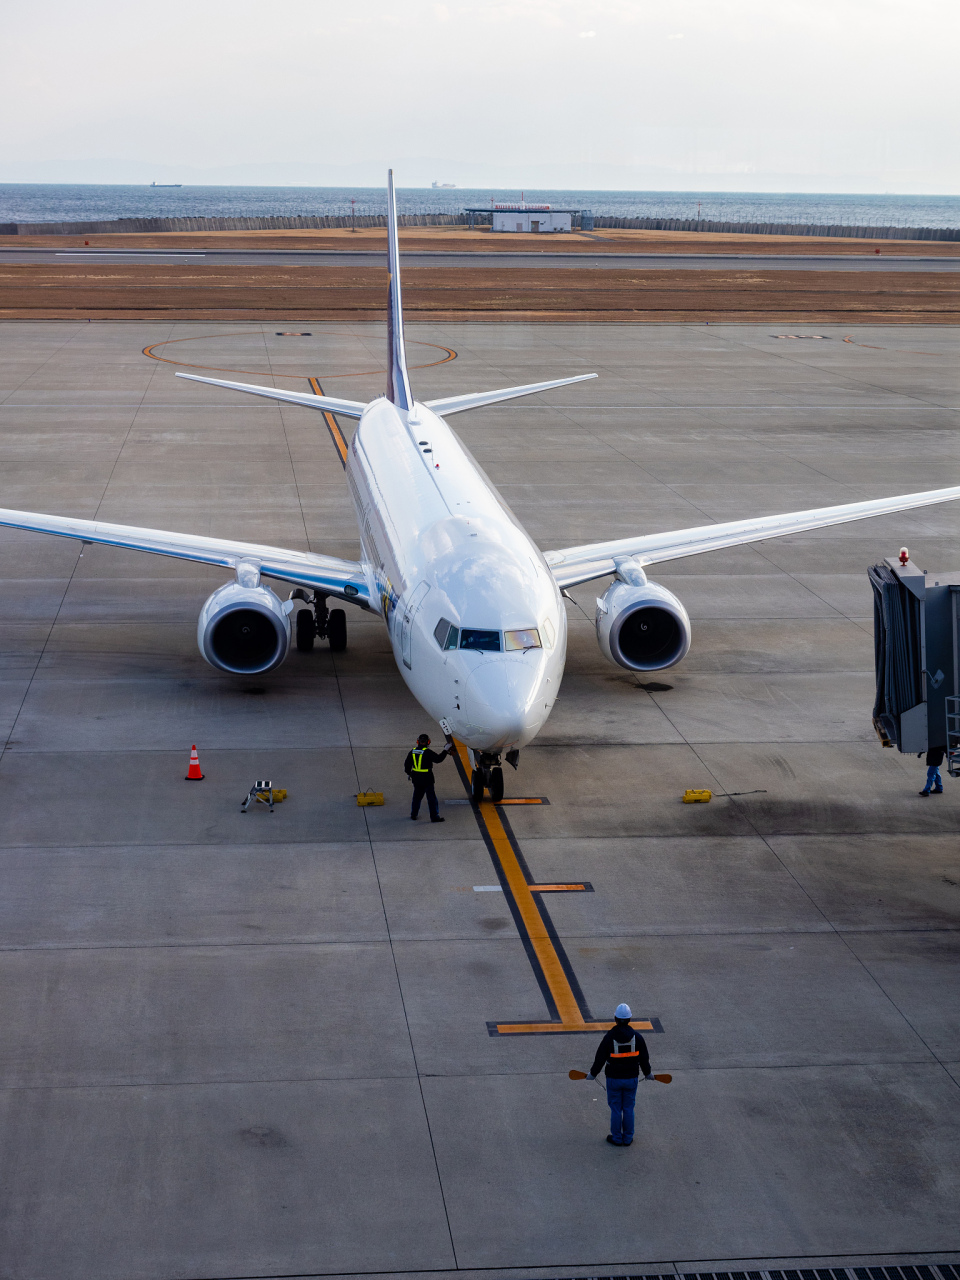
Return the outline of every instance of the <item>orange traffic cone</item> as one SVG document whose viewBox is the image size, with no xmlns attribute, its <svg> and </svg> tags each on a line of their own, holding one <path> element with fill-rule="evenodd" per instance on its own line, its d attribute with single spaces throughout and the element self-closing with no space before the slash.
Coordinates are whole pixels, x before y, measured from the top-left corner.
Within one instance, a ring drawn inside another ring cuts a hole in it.
<svg viewBox="0 0 960 1280">
<path fill-rule="evenodd" d="M 188 771 L 185 780 L 202 780 L 204 776 L 201 771 L 199 763 L 197 748 L 195 744 L 191 747 L 191 752 Z"/>
</svg>

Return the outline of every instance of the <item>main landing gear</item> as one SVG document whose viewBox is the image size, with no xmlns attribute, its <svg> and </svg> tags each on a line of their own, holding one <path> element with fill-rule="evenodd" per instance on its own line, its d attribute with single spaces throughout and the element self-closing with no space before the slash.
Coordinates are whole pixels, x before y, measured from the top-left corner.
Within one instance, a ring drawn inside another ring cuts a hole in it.
<svg viewBox="0 0 960 1280">
<path fill-rule="evenodd" d="M 301 609 L 296 614 L 296 649 L 303 653 L 312 651 L 315 638 L 328 639 L 331 652 L 343 652 L 347 646 L 346 614 L 343 609 L 327 610 L 327 595 L 316 593 L 309 594 L 305 589 L 297 588 L 291 594 L 291 599 L 304 601 L 313 608 Z"/>
<path fill-rule="evenodd" d="M 476 804 L 484 799 L 484 793 L 488 791 L 491 802 L 498 803 L 504 798 L 504 781 L 500 754 L 474 751 L 475 766 L 471 776 L 471 798 Z M 507 763 L 516 770 L 518 766 L 519 750 L 511 750 L 505 757 Z"/>
</svg>

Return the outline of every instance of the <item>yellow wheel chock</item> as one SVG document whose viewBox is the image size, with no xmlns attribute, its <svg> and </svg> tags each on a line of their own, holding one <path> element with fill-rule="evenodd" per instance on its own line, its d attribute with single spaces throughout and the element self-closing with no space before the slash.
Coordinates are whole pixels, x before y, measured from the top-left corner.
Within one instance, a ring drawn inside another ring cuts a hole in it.
<svg viewBox="0 0 960 1280">
<path fill-rule="evenodd" d="M 686 789 L 681 801 L 686 804 L 699 803 L 708 803 L 712 797 L 712 791 L 708 789 Z"/>
</svg>

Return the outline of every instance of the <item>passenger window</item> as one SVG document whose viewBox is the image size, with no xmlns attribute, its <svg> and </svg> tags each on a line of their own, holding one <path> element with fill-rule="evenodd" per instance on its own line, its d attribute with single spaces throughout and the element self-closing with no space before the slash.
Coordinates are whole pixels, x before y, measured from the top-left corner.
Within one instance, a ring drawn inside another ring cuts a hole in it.
<svg viewBox="0 0 960 1280">
<path fill-rule="evenodd" d="M 434 632 L 437 642 L 441 649 L 448 650 L 456 649 L 458 645 L 459 633 L 458 628 L 442 617 Z"/>
<path fill-rule="evenodd" d="M 461 631 L 459 648 L 480 651 L 501 652 L 501 639 L 499 631 L 472 629 L 465 628 Z"/>
<path fill-rule="evenodd" d="M 508 631 L 504 633 L 505 651 L 524 650 L 542 647 L 539 634 L 537 629 L 525 629 Z"/>
</svg>

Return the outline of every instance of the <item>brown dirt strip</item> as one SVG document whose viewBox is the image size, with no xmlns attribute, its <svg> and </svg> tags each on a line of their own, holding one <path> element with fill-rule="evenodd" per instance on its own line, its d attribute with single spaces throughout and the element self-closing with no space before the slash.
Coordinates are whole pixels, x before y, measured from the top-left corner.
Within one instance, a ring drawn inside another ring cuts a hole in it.
<svg viewBox="0 0 960 1280">
<path fill-rule="evenodd" d="M 693 254 L 730 253 L 818 256 L 826 255 L 873 256 L 878 248 L 883 256 L 910 257 L 960 257 L 960 242 L 871 240 L 840 237 L 771 236 L 736 233 L 667 232 L 606 229 L 587 234 L 576 233 L 557 235 L 499 233 L 455 227 L 401 228 L 400 241 L 402 250 L 489 253 L 689 253 Z M 66 251 L 75 247 L 173 250 L 177 249 L 266 250 L 386 250 L 386 232 L 382 229 L 364 229 L 352 234 L 349 230 L 329 229 L 313 231 L 187 232 L 27 236 L 0 236 L 0 248 L 53 248 Z"/>
<path fill-rule="evenodd" d="M 951 273 L 709 270 L 689 272 L 667 270 L 566 268 L 450 268 L 410 267 L 404 273 L 404 308 L 409 319 L 658 321 L 773 320 L 780 322 L 960 324 L 960 278 Z M 226 266 L 183 264 L 108 264 L 98 263 L 0 264 L 0 319 L 191 319 L 297 321 L 383 318 L 386 282 L 381 266 Z"/>
</svg>

